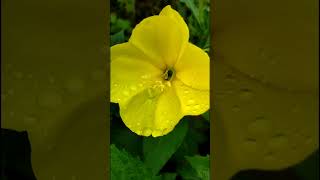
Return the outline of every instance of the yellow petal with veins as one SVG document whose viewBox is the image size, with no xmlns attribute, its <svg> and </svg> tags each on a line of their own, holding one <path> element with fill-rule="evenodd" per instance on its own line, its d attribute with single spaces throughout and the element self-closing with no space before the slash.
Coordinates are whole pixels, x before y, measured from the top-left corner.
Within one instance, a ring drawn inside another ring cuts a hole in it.
<svg viewBox="0 0 320 180">
<path fill-rule="evenodd" d="M 181 52 L 185 47 L 189 39 L 189 34 L 184 31 L 185 27 L 171 18 L 167 16 L 152 16 L 143 20 L 135 27 L 129 40 L 132 44 L 142 51 L 152 59 L 157 67 L 164 69 L 167 67 L 172 67 L 176 62 Z"/>
<path fill-rule="evenodd" d="M 180 100 L 181 106 L 182 111 L 184 115 L 199 115 L 205 112 L 209 109 L 210 105 L 210 101 L 209 92 L 208 90 L 204 90 L 194 89 L 189 86 L 186 85 L 182 82 L 179 80 L 173 81 L 173 85 Z"/>
<path fill-rule="evenodd" d="M 207 90 L 209 89 L 209 71 L 210 67 L 209 66 L 210 62 L 209 57 L 206 52 L 189 42 L 184 52 L 181 57 L 176 64 L 175 67 L 177 78 L 183 82 L 185 84 L 191 87 L 196 89 Z"/>
<path fill-rule="evenodd" d="M 154 137 L 162 136 L 168 133 L 172 130 L 182 117 L 179 100 L 176 95 L 174 90 L 171 88 L 166 88 L 163 92 L 157 91 L 158 89 L 149 88 L 138 94 L 131 99 L 128 104 L 124 106 L 120 105 L 120 114 L 123 121 L 128 128 L 139 135 L 146 136 L 152 135 Z"/>
<path fill-rule="evenodd" d="M 132 97 L 145 89 L 151 85 L 156 80 L 160 78 L 162 71 L 151 64 L 148 58 L 144 54 L 129 43 L 124 43 L 122 44 L 116 45 L 111 48 L 111 55 L 112 59 L 111 64 L 111 79 L 110 77 L 111 85 L 111 102 L 122 104 L 126 104 L 128 100 Z"/>
</svg>

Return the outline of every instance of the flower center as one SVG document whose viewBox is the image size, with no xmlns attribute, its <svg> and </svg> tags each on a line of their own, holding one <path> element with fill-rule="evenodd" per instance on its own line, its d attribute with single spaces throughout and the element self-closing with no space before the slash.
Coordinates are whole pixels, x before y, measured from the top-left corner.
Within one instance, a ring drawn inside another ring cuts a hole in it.
<svg viewBox="0 0 320 180">
<path fill-rule="evenodd" d="M 175 74 L 175 70 L 172 68 L 167 68 L 164 73 L 163 76 L 166 81 L 170 81 L 174 78 Z"/>
</svg>

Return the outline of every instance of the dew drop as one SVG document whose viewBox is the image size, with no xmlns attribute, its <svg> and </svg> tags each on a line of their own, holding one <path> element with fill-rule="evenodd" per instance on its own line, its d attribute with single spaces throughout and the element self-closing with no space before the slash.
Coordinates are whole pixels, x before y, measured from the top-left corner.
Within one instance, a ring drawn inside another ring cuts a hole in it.
<svg viewBox="0 0 320 180">
<path fill-rule="evenodd" d="M 150 136 L 152 134 L 152 130 L 147 128 L 145 130 L 144 128 L 143 135 L 146 136 Z"/>
<path fill-rule="evenodd" d="M 133 91 L 136 91 L 137 89 L 137 87 L 136 86 L 132 86 L 129 88 Z"/>
<path fill-rule="evenodd" d="M 129 92 L 125 90 L 124 92 L 123 90 L 123 95 L 125 96 L 129 96 L 130 93 Z"/>
<path fill-rule="evenodd" d="M 198 104 L 193 107 L 196 109 L 200 109 L 200 104 L 199 106 Z"/>
<path fill-rule="evenodd" d="M 153 136 L 156 137 L 161 136 L 162 135 L 162 131 L 158 130 L 154 130 L 152 133 Z"/>
<path fill-rule="evenodd" d="M 166 128 L 165 127 L 162 131 L 162 135 L 166 133 L 167 133 L 168 129 Z"/>
<path fill-rule="evenodd" d="M 189 102 L 187 103 L 191 104 L 195 103 L 195 101 L 191 99 L 187 101 Z"/>
<path fill-rule="evenodd" d="M 138 130 L 137 133 L 138 135 L 142 135 L 142 131 L 140 130 Z"/>
<path fill-rule="evenodd" d="M 141 78 L 144 79 L 149 79 L 150 77 L 150 75 L 146 74 L 147 75 L 142 75 Z"/>
</svg>

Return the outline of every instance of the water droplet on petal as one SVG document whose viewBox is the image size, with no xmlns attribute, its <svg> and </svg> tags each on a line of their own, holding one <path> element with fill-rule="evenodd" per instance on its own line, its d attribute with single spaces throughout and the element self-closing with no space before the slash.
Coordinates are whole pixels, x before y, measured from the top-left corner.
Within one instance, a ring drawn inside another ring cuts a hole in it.
<svg viewBox="0 0 320 180">
<path fill-rule="evenodd" d="M 152 133 L 153 136 L 156 137 L 161 136 L 162 135 L 162 131 L 160 130 L 154 130 Z"/>
<path fill-rule="evenodd" d="M 151 130 L 147 128 L 145 130 L 144 128 L 143 135 L 146 136 L 150 136 L 152 134 L 152 130 Z"/>
<path fill-rule="evenodd" d="M 142 75 L 141 78 L 144 79 L 149 79 L 150 77 L 150 75 L 148 74 L 144 75 Z"/>
<path fill-rule="evenodd" d="M 142 131 L 140 130 L 139 129 L 136 133 L 139 135 L 142 135 Z"/>
<path fill-rule="evenodd" d="M 123 90 L 123 95 L 128 96 L 129 96 L 130 93 L 129 92 L 125 90 L 124 92 Z"/>
<path fill-rule="evenodd" d="M 129 88 L 133 91 L 136 91 L 137 89 L 137 87 L 136 86 L 132 86 Z"/>
<path fill-rule="evenodd" d="M 187 103 L 191 104 L 195 103 L 195 101 L 191 99 L 187 101 L 189 102 Z"/>
</svg>

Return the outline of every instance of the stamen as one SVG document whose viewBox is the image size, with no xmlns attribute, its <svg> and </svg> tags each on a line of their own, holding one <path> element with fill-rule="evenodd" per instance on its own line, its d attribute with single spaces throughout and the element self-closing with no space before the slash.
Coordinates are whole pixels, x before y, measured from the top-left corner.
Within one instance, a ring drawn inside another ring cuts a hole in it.
<svg viewBox="0 0 320 180">
<path fill-rule="evenodd" d="M 164 78 L 167 82 L 168 81 L 172 80 L 173 76 L 174 78 L 175 72 L 173 68 L 169 68 L 167 69 L 166 70 L 164 74 Z"/>
</svg>

